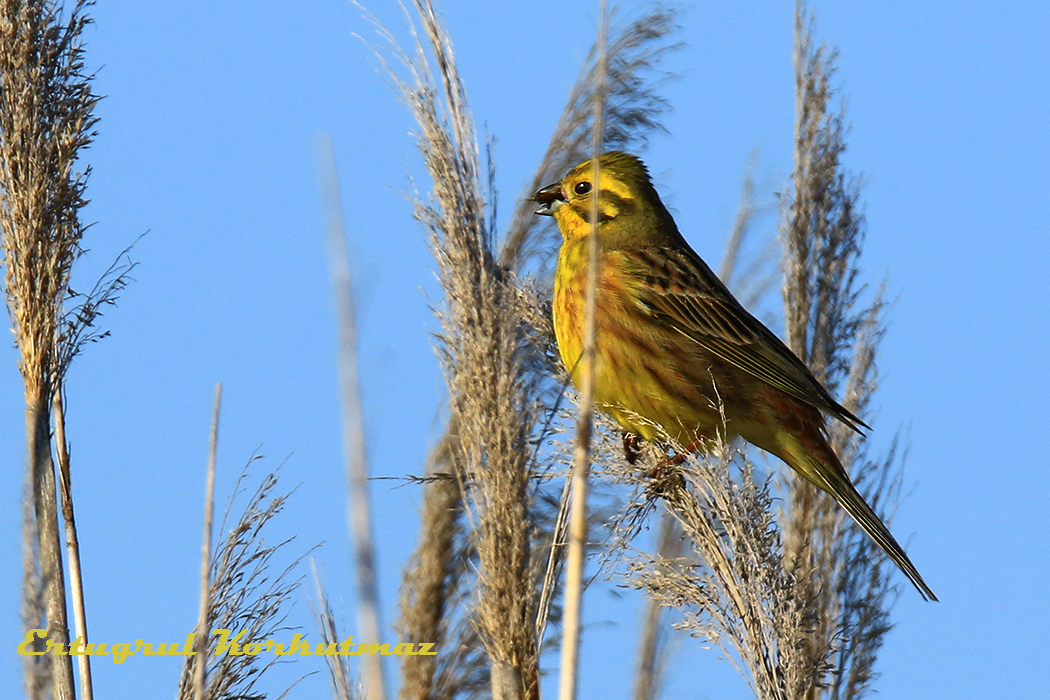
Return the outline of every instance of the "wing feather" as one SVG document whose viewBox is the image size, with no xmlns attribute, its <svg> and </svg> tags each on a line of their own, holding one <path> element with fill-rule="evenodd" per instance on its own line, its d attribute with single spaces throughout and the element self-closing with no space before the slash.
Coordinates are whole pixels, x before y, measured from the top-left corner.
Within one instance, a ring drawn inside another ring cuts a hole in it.
<svg viewBox="0 0 1050 700">
<path fill-rule="evenodd" d="M 744 308 L 703 261 L 693 251 L 662 248 L 657 256 L 640 250 L 632 255 L 634 266 L 640 280 L 639 303 L 652 317 L 695 342 L 712 354 L 795 398 L 829 413 L 858 432 L 867 425 L 833 399 L 807 368 L 782 341 Z"/>
</svg>

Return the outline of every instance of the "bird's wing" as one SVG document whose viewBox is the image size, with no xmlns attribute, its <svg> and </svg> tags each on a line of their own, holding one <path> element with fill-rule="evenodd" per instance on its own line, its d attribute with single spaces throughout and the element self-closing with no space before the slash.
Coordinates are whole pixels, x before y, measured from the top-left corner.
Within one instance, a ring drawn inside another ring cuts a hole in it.
<svg viewBox="0 0 1050 700">
<path fill-rule="evenodd" d="M 695 342 L 714 355 L 795 398 L 828 412 L 855 430 L 868 426 L 834 400 L 808 369 L 775 334 L 770 331 L 740 304 L 704 262 L 694 252 L 662 248 L 658 255 L 642 252 L 632 254 L 633 268 L 639 283 L 639 303 L 652 317 Z"/>
</svg>

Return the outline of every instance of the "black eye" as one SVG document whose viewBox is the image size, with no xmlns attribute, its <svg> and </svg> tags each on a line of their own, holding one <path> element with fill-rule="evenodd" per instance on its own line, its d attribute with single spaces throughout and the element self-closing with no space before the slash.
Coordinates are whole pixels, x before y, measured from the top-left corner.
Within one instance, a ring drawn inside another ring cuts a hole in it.
<svg viewBox="0 0 1050 700">
<path fill-rule="evenodd" d="M 581 181 L 574 186 L 574 192 L 578 195 L 586 195 L 591 191 L 592 187 L 590 182 L 585 181 Z"/>
</svg>

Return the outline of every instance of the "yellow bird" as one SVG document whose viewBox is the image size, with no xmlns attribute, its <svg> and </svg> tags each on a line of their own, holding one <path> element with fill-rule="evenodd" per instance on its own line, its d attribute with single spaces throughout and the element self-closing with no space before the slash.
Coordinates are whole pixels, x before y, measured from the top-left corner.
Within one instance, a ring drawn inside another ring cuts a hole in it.
<svg viewBox="0 0 1050 700">
<path fill-rule="evenodd" d="M 937 600 L 890 531 L 860 495 L 828 442 L 824 412 L 858 431 L 867 425 L 836 401 L 780 339 L 749 313 L 686 242 L 653 186 L 645 165 L 633 155 L 612 151 L 601 156 L 598 189 L 599 262 L 596 319 L 594 392 L 596 404 L 630 433 L 657 442 L 665 434 L 690 450 L 723 431 L 727 440 L 737 435 L 780 458 L 811 483 L 830 494 L 889 556 L 926 599 Z M 554 326 L 561 357 L 575 382 L 582 349 L 593 181 L 591 160 L 574 167 L 561 181 L 537 191 L 538 213 L 555 217 L 563 239 L 554 280 Z"/>
</svg>

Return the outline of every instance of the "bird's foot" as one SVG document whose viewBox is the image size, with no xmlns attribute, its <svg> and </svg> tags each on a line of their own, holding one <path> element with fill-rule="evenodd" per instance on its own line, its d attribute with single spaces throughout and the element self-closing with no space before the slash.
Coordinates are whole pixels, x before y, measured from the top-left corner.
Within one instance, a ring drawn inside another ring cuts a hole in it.
<svg viewBox="0 0 1050 700">
<path fill-rule="evenodd" d="M 677 473 L 676 467 L 685 461 L 687 453 L 679 453 L 659 461 L 647 474 L 647 479 L 654 483 L 664 482 L 670 474 Z"/>
<path fill-rule="evenodd" d="M 640 451 L 639 446 L 641 439 L 636 435 L 625 430 L 622 434 L 625 459 L 630 465 L 634 465 L 637 461 Z"/>
<path fill-rule="evenodd" d="M 688 455 L 692 453 L 702 446 L 703 442 L 703 438 L 697 438 L 682 450 L 673 455 L 662 460 L 649 472 L 648 477 L 654 479 L 662 479 L 669 467 L 677 466 L 683 463 L 687 459 Z"/>
<path fill-rule="evenodd" d="M 654 470 L 655 471 L 668 466 L 676 466 L 681 464 L 687 459 L 688 455 L 697 450 L 703 443 L 703 438 L 697 438 L 682 450 L 671 456 L 659 462 Z"/>
</svg>

